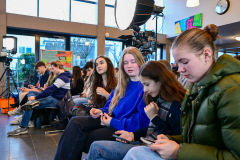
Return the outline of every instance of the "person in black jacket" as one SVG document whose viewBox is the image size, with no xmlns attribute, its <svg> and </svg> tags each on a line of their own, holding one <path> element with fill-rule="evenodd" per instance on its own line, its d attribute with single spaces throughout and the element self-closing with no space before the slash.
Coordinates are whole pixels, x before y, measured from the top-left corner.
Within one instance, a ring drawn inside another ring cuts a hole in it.
<svg viewBox="0 0 240 160">
<path fill-rule="evenodd" d="M 79 94 L 83 92 L 84 83 L 84 79 L 83 81 L 81 74 L 81 70 L 79 66 L 73 66 L 72 69 L 72 77 L 71 90 L 71 94 L 72 96 L 77 95 L 81 95 Z"/>
<path fill-rule="evenodd" d="M 180 117 L 181 111 L 180 109 L 182 100 L 184 99 L 185 90 L 182 86 L 177 80 L 174 74 L 165 67 L 162 63 L 154 61 L 148 61 L 140 70 L 140 80 L 144 87 L 144 99 L 147 106 L 143 109 L 153 125 L 154 129 L 152 130 L 151 125 L 147 128 L 138 130 L 134 132 L 129 132 L 121 130 L 114 133 L 116 134 L 120 134 L 120 137 L 125 139 L 131 142 L 134 141 L 138 141 L 142 137 L 146 136 L 149 137 L 153 137 L 157 140 L 157 135 L 161 134 L 176 135 L 180 134 Z M 88 155 L 88 160 L 105 159 L 122 160 L 127 152 L 133 147 L 138 146 L 131 144 L 125 144 L 125 141 L 120 142 L 108 141 L 95 141 L 91 146 Z"/>
</svg>

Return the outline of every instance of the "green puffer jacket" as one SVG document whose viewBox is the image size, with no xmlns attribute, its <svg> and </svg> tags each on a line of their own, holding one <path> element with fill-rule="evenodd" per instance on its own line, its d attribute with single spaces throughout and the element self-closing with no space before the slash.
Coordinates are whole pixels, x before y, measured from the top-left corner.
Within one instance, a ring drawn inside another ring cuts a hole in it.
<svg viewBox="0 0 240 160">
<path fill-rule="evenodd" d="M 171 139 L 181 144 L 177 157 L 178 160 L 225 160 L 240 159 L 240 61 L 239 61 L 228 55 L 223 55 L 218 60 L 211 70 L 201 81 L 196 84 L 191 86 L 182 104 L 181 125 L 182 136 L 167 136 Z"/>
</svg>

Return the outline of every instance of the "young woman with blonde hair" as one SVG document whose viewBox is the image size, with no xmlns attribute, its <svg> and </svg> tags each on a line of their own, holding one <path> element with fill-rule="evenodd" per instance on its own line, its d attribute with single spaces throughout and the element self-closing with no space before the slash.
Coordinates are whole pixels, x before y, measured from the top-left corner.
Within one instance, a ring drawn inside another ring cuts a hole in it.
<svg viewBox="0 0 240 160">
<path fill-rule="evenodd" d="M 112 135 L 115 131 L 120 130 L 125 130 L 130 132 L 134 131 L 138 129 L 145 128 L 149 125 L 149 120 L 147 116 L 144 111 L 145 104 L 143 98 L 143 87 L 139 79 L 139 68 L 145 63 L 141 53 L 137 48 L 133 47 L 128 47 L 123 51 L 120 62 L 120 67 L 119 72 L 118 83 L 116 89 L 112 91 L 107 102 L 103 108 L 97 109 L 91 109 L 90 114 L 92 115 L 89 117 L 78 117 L 72 118 L 68 125 L 59 142 L 57 152 L 55 156 L 55 160 L 62 159 L 72 159 L 70 160 L 81 159 L 82 151 L 88 152 L 90 147 L 91 143 L 97 140 L 116 140 Z"/>
</svg>

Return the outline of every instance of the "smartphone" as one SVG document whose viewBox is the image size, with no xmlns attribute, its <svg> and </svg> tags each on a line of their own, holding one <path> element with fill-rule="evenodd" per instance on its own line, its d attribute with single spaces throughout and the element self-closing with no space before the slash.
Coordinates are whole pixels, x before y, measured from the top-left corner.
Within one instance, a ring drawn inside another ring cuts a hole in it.
<svg viewBox="0 0 240 160">
<path fill-rule="evenodd" d="M 120 137 L 119 138 L 120 135 L 113 134 L 113 137 L 123 140 L 130 144 L 135 144 L 135 143 Z"/>
<path fill-rule="evenodd" d="M 144 143 L 150 145 L 154 144 L 155 142 L 155 141 L 147 138 L 141 137 L 140 140 Z"/>
</svg>

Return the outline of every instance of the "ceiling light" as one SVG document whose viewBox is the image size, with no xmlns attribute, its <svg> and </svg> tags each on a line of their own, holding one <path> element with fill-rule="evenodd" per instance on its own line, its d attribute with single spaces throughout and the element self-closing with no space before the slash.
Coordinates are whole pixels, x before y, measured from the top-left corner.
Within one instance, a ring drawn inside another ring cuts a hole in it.
<svg viewBox="0 0 240 160">
<path fill-rule="evenodd" d="M 188 7 L 195 7 L 199 6 L 199 0 L 187 0 L 186 5 Z"/>
<path fill-rule="evenodd" d="M 233 37 L 238 41 L 240 41 L 240 36 L 235 36 L 237 37 Z"/>
</svg>

